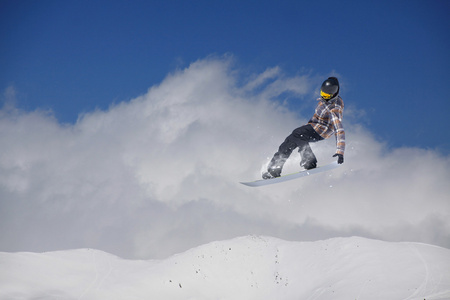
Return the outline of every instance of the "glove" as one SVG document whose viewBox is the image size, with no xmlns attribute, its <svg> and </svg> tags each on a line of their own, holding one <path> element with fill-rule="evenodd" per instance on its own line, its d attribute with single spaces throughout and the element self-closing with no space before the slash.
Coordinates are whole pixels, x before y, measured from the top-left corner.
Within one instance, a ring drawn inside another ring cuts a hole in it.
<svg viewBox="0 0 450 300">
<path fill-rule="evenodd" d="M 342 164 L 344 161 L 344 156 L 341 154 L 336 153 L 336 154 L 332 156 L 335 157 L 337 156 L 338 158 L 338 164 Z"/>
</svg>

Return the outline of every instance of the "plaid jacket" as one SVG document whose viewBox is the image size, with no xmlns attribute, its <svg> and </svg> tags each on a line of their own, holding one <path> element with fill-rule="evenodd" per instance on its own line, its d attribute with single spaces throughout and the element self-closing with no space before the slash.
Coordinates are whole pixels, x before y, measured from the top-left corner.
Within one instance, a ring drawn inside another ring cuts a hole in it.
<svg viewBox="0 0 450 300">
<path fill-rule="evenodd" d="M 316 108 L 315 112 L 313 116 L 308 123 L 310 124 L 319 135 L 325 139 L 330 137 L 334 134 L 336 134 L 336 153 L 343 155 L 345 150 L 345 132 L 342 123 L 343 111 L 344 107 L 344 103 L 341 97 L 339 96 L 334 98 L 326 101 L 321 98 L 318 99 L 319 102 Z"/>
</svg>

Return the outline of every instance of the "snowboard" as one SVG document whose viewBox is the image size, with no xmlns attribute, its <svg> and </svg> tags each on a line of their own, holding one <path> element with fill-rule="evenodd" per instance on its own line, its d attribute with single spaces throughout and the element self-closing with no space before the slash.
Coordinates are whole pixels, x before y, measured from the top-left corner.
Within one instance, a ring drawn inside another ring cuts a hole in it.
<svg viewBox="0 0 450 300">
<path fill-rule="evenodd" d="M 303 170 L 299 172 L 283 175 L 282 176 L 269 179 L 264 179 L 248 182 L 240 182 L 241 184 L 252 187 L 256 187 L 268 185 L 283 182 L 292 180 L 298 178 L 312 175 L 333 169 L 338 167 L 340 165 L 336 162 L 334 162 L 327 165 L 321 166 L 320 166 L 316 168 L 308 170 Z"/>
</svg>

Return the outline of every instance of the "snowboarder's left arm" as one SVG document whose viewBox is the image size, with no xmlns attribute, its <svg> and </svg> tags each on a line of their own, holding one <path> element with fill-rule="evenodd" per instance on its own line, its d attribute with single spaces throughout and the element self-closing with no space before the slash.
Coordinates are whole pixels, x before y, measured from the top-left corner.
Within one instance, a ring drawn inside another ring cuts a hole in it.
<svg viewBox="0 0 450 300">
<path fill-rule="evenodd" d="M 331 111 L 332 117 L 332 125 L 333 123 L 336 139 L 336 154 L 338 155 L 342 155 L 342 163 L 343 161 L 343 157 L 345 149 L 345 132 L 342 123 L 342 119 L 343 111 L 340 107 L 336 107 Z"/>
</svg>

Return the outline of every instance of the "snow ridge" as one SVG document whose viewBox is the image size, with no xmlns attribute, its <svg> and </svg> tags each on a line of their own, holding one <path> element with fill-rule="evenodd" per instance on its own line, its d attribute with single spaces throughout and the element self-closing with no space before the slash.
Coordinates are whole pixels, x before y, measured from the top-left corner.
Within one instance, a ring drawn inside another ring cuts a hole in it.
<svg viewBox="0 0 450 300">
<path fill-rule="evenodd" d="M 265 236 L 246 236 L 224 241 L 213 242 L 161 260 L 126 260 L 98 250 L 86 249 L 40 253 L 0 253 L 0 299 L 204 299 L 428 299 L 450 299 L 450 249 L 416 243 L 393 243 L 356 237 L 332 239 L 314 242 L 292 242 Z"/>
</svg>

